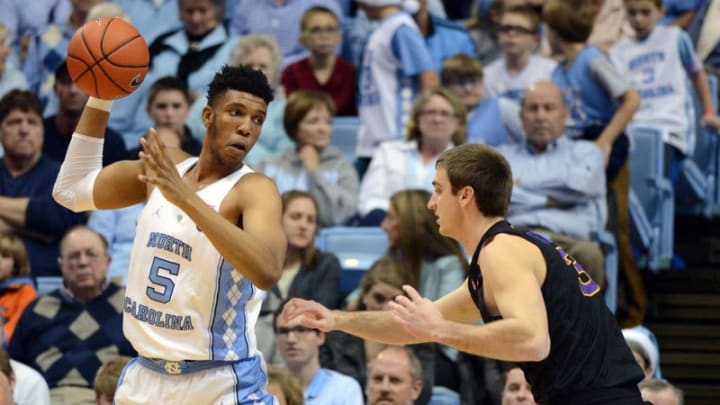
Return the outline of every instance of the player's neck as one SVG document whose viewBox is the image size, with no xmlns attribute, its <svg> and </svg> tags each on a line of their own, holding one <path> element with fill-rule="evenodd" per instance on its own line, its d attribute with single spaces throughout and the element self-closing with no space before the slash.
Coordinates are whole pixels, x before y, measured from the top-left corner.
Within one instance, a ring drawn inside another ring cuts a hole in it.
<svg viewBox="0 0 720 405">
<path fill-rule="evenodd" d="M 490 228 L 498 222 L 504 219 L 503 217 L 488 217 L 484 216 L 475 209 L 471 215 L 463 221 L 463 228 L 461 234 L 462 236 L 458 239 L 468 255 L 472 255 L 480 241 Z"/>
<path fill-rule="evenodd" d="M 224 164 L 212 156 L 209 150 L 202 149 L 199 159 L 195 165 L 185 174 L 184 178 L 190 180 L 189 184 L 193 184 L 197 190 L 215 182 L 240 169 L 244 165 L 241 163 L 236 167 L 230 167 Z"/>
</svg>

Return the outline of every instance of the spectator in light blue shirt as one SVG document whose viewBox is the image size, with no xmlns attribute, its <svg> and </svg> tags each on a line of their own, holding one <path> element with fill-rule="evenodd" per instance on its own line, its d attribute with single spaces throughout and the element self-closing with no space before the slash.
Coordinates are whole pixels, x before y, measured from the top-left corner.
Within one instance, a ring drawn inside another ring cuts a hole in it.
<svg viewBox="0 0 720 405">
<path fill-rule="evenodd" d="M 325 343 L 325 333 L 318 330 L 305 327 L 296 319 L 289 322 L 283 319 L 280 315 L 287 301 L 284 301 L 275 312 L 274 324 L 277 347 L 288 369 L 299 381 L 304 393 L 305 405 L 363 405 L 363 396 L 359 383 L 352 378 L 338 372 L 320 367 L 319 354 L 319 347 Z"/>
<path fill-rule="evenodd" d="M 230 31 L 233 35 L 264 34 L 269 35 L 276 39 L 282 50 L 285 65 L 295 62 L 308 56 L 308 50 L 299 42 L 300 32 L 300 24 L 298 24 L 304 12 L 313 6 L 323 6 L 331 10 L 342 20 L 343 14 L 339 3 L 335 0 L 254 0 L 245 1 L 238 6 L 230 23 Z"/>
<path fill-rule="evenodd" d="M 514 225 L 532 228 L 545 235 L 561 246 L 582 265 L 592 278 L 602 285 L 604 278 L 604 256 L 598 244 L 590 240 L 593 233 L 604 229 L 607 215 L 604 161 L 600 149 L 590 141 L 572 140 L 563 135 L 568 113 L 561 90 L 554 83 L 542 81 L 534 84 L 527 91 L 522 101 L 520 117 L 528 139 L 525 143 L 498 146 L 498 150 L 506 157 L 513 171 L 514 183 L 508 220 Z"/>
</svg>

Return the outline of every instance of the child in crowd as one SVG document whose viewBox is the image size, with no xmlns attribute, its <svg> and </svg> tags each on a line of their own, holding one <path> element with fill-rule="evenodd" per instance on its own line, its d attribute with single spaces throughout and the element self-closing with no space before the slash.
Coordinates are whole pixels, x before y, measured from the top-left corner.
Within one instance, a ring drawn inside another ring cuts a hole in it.
<svg viewBox="0 0 720 405">
<path fill-rule="evenodd" d="M 695 116 L 693 99 L 688 83 L 689 79 L 698 95 L 703 109 L 703 123 L 716 128 L 720 127 L 720 121 L 713 108 L 707 77 L 700 61 L 695 52 L 689 35 L 675 26 L 661 26 L 657 23 L 663 13 L 663 0 L 625 0 L 629 21 L 636 34 L 635 37 L 625 37 L 611 49 L 610 55 L 615 65 L 622 75 L 630 79 L 639 92 L 642 102 L 632 121 L 632 125 L 649 126 L 661 129 L 666 147 L 666 159 L 667 175 L 673 183 L 679 176 L 682 160 L 693 151 L 695 136 Z"/>
<path fill-rule="evenodd" d="M 442 85 L 451 91 L 463 104 L 467 110 L 467 143 L 482 143 L 494 146 L 507 143 L 521 142 L 524 138 L 524 133 L 519 117 L 519 104 L 508 98 L 488 95 L 484 88 L 484 73 L 482 63 L 467 55 L 461 54 L 452 57 L 444 62 L 441 77 Z"/>
<path fill-rule="evenodd" d="M 96 396 L 96 405 L 112 405 L 114 402 L 115 391 L 120 377 L 125 366 L 131 359 L 130 357 L 121 355 L 104 363 L 97 371 L 94 380 L 93 384 Z"/>
<path fill-rule="evenodd" d="M 543 9 L 543 18 L 546 24 L 548 41 L 554 52 L 563 56 L 552 77 L 564 92 L 570 111 L 570 117 L 565 134 L 574 139 L 593 140 L 602 152 L 605 160 L 610 213 L 609 217 L 615 221 L 607 226 L 615 234 L 618 246 L 620 270 L 627 293 L 628 305 L 618 310 L 621 326 L 634 326 L 643 321 L 646 304 L 645 290 L 636 266 L 630 242 L 629 205 L 630 172 L 628 162 L 629 140 L 623 131 L 640 105 L 640 98 L 637 92 L 613 65 L 609 58 L 597 48 L 585 44 L 593 28 L 596 8 L 593 3 L 582 0 L 548 0 Z"/>
<path fill-rule="evenodd" d="M 550 80 L 557 63 L 553 60 L 534 53 L 539 45 L 539 30 L 540 18 L 534 8 L 526 5 L 520 5 L 505 9 L 502 13 L 497 33 L 499 45 L 503 50 L 502 56 L 493 62 L 486 66 L 484 85 L 489 96 L 501 96 L 520 101 L 526 88 L 537 81 Z"/>
<path fill-rule="evenodd" d="M 21 239 L 14 235 L 0 232 L 0 316 L 5 320 L 5 338 L 9 342 L 19 319 L 26 306 L 36 298 L 36 291 L 30 276 L 30 265 L 25 247 Z"/>
<path fill-rule="evenodd" d="M 331 95 L 337 108 L 336 115 L 349 116 L 357 115 L 357 109 L 355 103 L 355 82 L 356 70 L 353 64 L 337 56 L 335 52 L 342 40 L 339 19 L 330 9 L 320 6 L 315 6 L 304 12 L 300 22 L 301 30 L 300 42 L 311 52 L 308 57 L 287 66 L 283 72 L 281 82 L 287 97 L 298 89 L 321 91 Z"/>
<path fill-rule="evenodd" d="M 366 44 L 359 76 L 359 113 L 361 124 L 358 133 L 356 152 L 358 158 L 357 167 L 361 178 L 364 173 L 377 147 L 383 141 L 401 139 L 405 122 L 410 113 L 416 95 L 437 85 L 438 79 L 431 57 L 424 40 L 410 13 L 417 11 L 417 3 L 411 8 L 412 3 L 405 0 L 357 0 L 360 6 L 370 20 L 379 21 L 378 25 L 371 34 Z"/>
</svg>

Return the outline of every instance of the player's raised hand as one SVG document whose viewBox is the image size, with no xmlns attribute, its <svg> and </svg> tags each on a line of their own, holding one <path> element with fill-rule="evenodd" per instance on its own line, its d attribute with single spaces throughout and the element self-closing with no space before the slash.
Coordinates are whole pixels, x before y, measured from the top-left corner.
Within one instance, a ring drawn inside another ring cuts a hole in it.
<svg viewBox="0 0 720 405">
<path fill-rule="evenodd" d="M 140 142 L 142 147 L 139 157 L 144 169 L 144 174 L 139 175 L 138 179 L 146 184 L 150 184 L 158 188 L 167 200 L 176 205 L 180 205 L 192 192 L 189 188 L 183 181 L 175 165 L 168 155 L 166 147 L 158 135 L 154 128 L 150 128 L 146 138 L 141 138 Z"/>
<path fill-rule="evenodd" d="M 298 319 L 301 324 L 309 328 L 317 329 L 323 332 L 329 332 L 333 330 L 335 326 L 334 318 L 331 311 L 322 305 L 314 301 L 305 300 L 297 298 L 294 298 L 286 303 L 280 316 L 287 322 Z"/>
<path fill-rule="evenodd" d="M 433 341 L 434 337 L 433 333 L 437 330 L 444 319 L 442 315 L 430 299 L 422 297 L 416 289 L 408 285 L 403 285 L 403 289 L 407 295 L 400 295 L 396 297 L 394 301 L 389 302 L 389 308 L 393 315 L 394 319 L 404 327 L 410 334 L 423 341 Z"/>
</svg>

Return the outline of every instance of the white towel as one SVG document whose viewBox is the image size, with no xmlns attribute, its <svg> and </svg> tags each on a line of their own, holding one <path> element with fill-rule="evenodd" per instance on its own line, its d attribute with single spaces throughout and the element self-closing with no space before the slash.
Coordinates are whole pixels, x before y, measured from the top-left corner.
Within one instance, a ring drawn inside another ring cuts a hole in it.
<svg viewBox="0 0 720 405">
<path fill-rule="evenodd" d="M 720 40 L 720 0 L 711 0 L 711 4 L 708 8 L 707 12 L 704 18 L 696 48 L 697 53 L 701 61 L 704 61 L 710 54 Z"/>
</svg>

